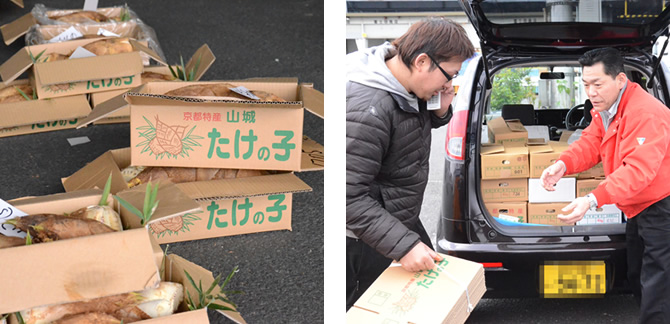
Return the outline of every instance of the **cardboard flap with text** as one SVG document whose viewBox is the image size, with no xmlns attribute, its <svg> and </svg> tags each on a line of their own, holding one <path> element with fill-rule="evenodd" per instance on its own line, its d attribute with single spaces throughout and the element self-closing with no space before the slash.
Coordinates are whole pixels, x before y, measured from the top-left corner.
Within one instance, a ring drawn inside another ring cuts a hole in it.
<svg viewBox="0 0 670 324">
<path fill-rule="evenodd" d="M 37 244 L 0 249 L 0 257 L 3 261 L 0 274 L 4 278 L 13 278 L 6 281 L 0 293 L 0 313 L 8 313 L 43 305 L 75 301 L 141 290 L 156 286 L 160 279 L 158 270 L 160 265 L 154 257 L 156 249 L 160 249 L 145 228 L 135 229 Z M 100 199 L 101 190 L 88 190 L 79 192 L 27 198 L 10 201 L 11 204 L 28 214 L 47 213 L 60 214 L 93 204 L 97 204 Z M 48 275 L 44 274 L 48 268 Z"/>
<path fill-rule="evenodd" d="M 85 95 L 75 95 L 73 96 L 55 98 L 48 100 L 35 100 L 16 102 L 9 104 L 2 104 L 2 112 L 0 112 L 0 128 L 5 128 L 17 126 L 29 125 L 37 123 L 49 122 L 57 120 L 70 120 L 87 116 L 92 111 Z M 22 84 L 27 84 L 29 80 L 17 80 L 9 84 L 12 86 Z"/>
<path fill-rule="evenodd" d="M 36 57 L 42 53 L 42 58 L 51 53 L 68 55 L 75 49 L 97 41 L 103 40 L 108 38 L 74 40 L 59 43 L 28 46 L 23 48 L 0 66 L 0 75 L 5 83 L 12 81 L 35 64 L 40 66 L 36 71 L 36 76 L 44 85 L 91 80 L 99 80 L 108 78 L 132 76 L 142 72 L 143 66 L 140 52 L 145 53 L 161 64 L 166 64 L 157 53 L 141 43 L 131 39 L 129 40 L 135 51 L 126 53 L 54 61 L 45 63 L 34 63 L 32 57 Z"/>
</svg>

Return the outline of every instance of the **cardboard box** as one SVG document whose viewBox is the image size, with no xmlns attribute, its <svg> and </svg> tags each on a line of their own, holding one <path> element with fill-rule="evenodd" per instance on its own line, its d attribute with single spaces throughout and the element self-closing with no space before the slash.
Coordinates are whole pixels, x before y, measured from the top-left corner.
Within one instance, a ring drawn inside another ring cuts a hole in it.
<svg viewBox="0 0 670 324">
<path fill-rule="evenodd" d="M 592 225 L 609 224 L 613 224 L 622 223 L 622 212 L 613 204 L 609 205 L 604 205 L 601 207 L 596 209 L 596 211 L 587 211 L 582 220 L 578 221 L 575 225 Z"/>
<path fill-rule="evenodd" d="M 576 179 L 574 178 L 566 178 L 564 177 L 559 180 L 555 186 L 555 191 L 548 191 L 543 188 L 539 179 L 530 178 L 528 184 L 528 203 L 534 203 L 571 202 L 575 199 Z"/>
<path fill-rule="evenodd" d="M 215 61 L 215 57 L 208 45 L 204 43 L 194 54 L 184 67 L 188 71 L 195 70 L 193 81 L 199 81 L 204 74 Z M 126 107 L 118 110 L 99 120 L 95 121 L 95 124 L 126 123 L 130 122 L 130 107 Z M 128 92 L 129 89 L 124 89 L 92 93 L 90 95 L 92 109 L 96 107 L 104 102 Z M 143 72 L 152 72 L 167 75 L 172 75 L 168 66 L 149 66 L 144 68 Z M 182 82 L 176 78 L 175 82 Z M 147 82 L 142 81 L 143 84 Z M 172 68 L 176 71 L 175 67 Z M 198 67 L 196 71 L 196 66 Z"/>
<path fill-rule="evenodd" d="M 46 100 L 34 100 L 0 104 L 0 137 L 4 137 L 25 134 L 72 128 L 76 127 L 79 119 L 85 117 L 92 111 L 85 95 L 75 95 L 67 97 L 57 98 Z M 29 80 L 17 80 L 9 83 L 9 86 L 15 86 L 21 84 L 27 84 Z"/>
<path fill-rule="evenodd" d="M 495 179 L 518 178 L 527 178 L 529 175 L 528 150 L 526 147 L 506 147 L 502 145 L 482 145 L 480 153 L 481 159 L 480 158 L 482 179 Z"/>
<path fill-rule="evenodd" d="M 576 182 L 576 195 L 577 197 L 581 197 L 585 196 L 597 188 L 597 186 L 605 179 L 599 178 L 601 179 L 580 179 L 578 178 Z"/>
<path fill-rule="evenodd" d="M 505 215 L 513 217 L 516 217 L 519 223 L 527 223 L 527 202 L 486 202 L 485 204 L 488 211 L 492 216 L 496 217 L 500 217 L 500 215 Z"/>
<path fill-rule="evenodd" d="M 527 131 L 523 125 L 518 119 L 510 120 L 505 120 L 501 117 L 489 120 L 488 125 L 489 139 L 492 143 L 501 144 L 508 146 L 524 146 L 528 141 L 528 135 Z"/>
<path fill-rule="evenodd" d="M 433 269 L 414 273 L 406 271 L 397 264 L 393 264 L 382 273 L 378 278 L 355 303 L 347 313 L 347 323 L 464 323 L 472 310 L 467 305 L 476 306 L 486 290 L 483 266 L 481 264 L 443 254 L 444 260 Z"/>
<path fill-rule="evenodd" d="M 491 202 L 522 201 L 528 201 L 528 180 L 525 178 L 519 178 L 515 179 L 511 178 L 512 179 L 500 179 L 482 180 L 481 185 L 482 195 L 485 203 Z"/>
<path fill-rule="evenodd" d="M 178 188 L 201 206 L 202 210 L 181 216 L 181 218 L 166 218 L 151 224 L 150 229 L 156 240 L 161 244 L 166 243 L 275 230 L 291 230 L 292 193 L 311 191 L 311 188 L 293 174 L 286 172 L 280 174 L 246 178 L 205 181 L 177 184 Z M 127 186 L 120 171 L 130 164 L 130 148 L 108 151 L 65 180 L 63 184 L 67 192 L 104 185 L 108 175 L 112 173 L 112 193 L 125 190 Z M 322 159 L 315 158 L 315 152 L 324 148 L 307 138 L 302 146 L 310 151 L 303 153 L 306 171 L 323 169 Z"/>
<path fill-rule="evenodd" d="M 569 147 L 563 143 L 555 141 L 551 141 L 547 144 L 543 145 L 528 145 L 529 154 L 530 176 L 532 178 L 540 178 L 544 170 L 551 165 L 554 164 L 562 152 Z"/>
<path fill-rule="evenodd" d="M 562 226 L 571 226 L 571 224 L 567 224 L 559 221 L 557 217 L 558 214 L 566 214 L 560 210 L 569 204 L 565 202 L 559 203 L 528 203 L 528 215 L 527 219 L 528 223 L 537 224 L 551 225 Z"/>
<path fill-rule="evenodd" d="M 606 176 L 605 175 L 604 168 L 602 162 L 599 163 L 593 167 L 585 171 L 578 174 L 576 178 L 580 179 L 601 178 Z"/>
<path fill-rule="evenodd" d="M 43 56 L 54 52 L 68 55 L 77 48 L 101 39 L 84 39 L 58 43 L 27 46 L 18 52 L 0 66 L 0 75 L 6 84 L 14 80 L 30 68 L 30 79 L 39 99 L 53 98 L 118 89 L 127 89 L 141 85 L 141 74 L 143 67 L 142 58 L 139 52 L 144 52 L 161 64 L 165 64 L 158 54 L 136 41 L 130 40 L 135 52 L 125 53 L 55 61 L 51 62 L 33 62 L 31 54 L 35 56 L 44 51 Z"/>
<path fill-rule="evenodd" d="M 0 313 L 9 313 L 42 305 L 75 301 L 144 289 L 156 285 L 160 279 L 154 255 L 157 251 L 152 248 L 150 236 L 145 228 L 136 229 L 38 244 L 1 249 L 0 258 L 5 261 L 0 269 L 0 274 L 5 278 L 15 278 L 5 283 L 0 293 Z M 59 214 L 68 213 L 86 206 L 98 204 L 101 196 L 101 189 L 26 198 L 9 201 L 11 205 L 28 214 L 51 213 Z M 44 269 L 48 269 L 49 275 L 44 275 Z M 28 264 L 40 266 L 25 266 Z"/>
<path fill-rule="evenodd" d="M 176 255 L 168 255 L 163 263 L 163 252 L 144 226 L 123 231 L 38 244 L 0 249 L 0 257 L 7 261 L 0 269 L 0 274 L 13 280 L 8 281 L 0 292 L 0 312 L 9 313 L 44 305 L 65 303 L 141 290 L 156 286 L 161 279 L 180 283 L 194 296 L 198 295 L 184 276 L 186 269 L 196 282 L 202 281 L 203 286 L 209 287 L 214 280 L 211 272 Z M 15 207 L 29 214 L 44 213 L 65 213 L 93 204 L 98 204 L 102 190 L 93 189 L 38 197 L 29 197 L 8 201 Z M 178 312 L 170 316 L 144 321 L 148 323 L 209 323 L 206 309 L 189 311 L 184 300 Z M 155 213 L 165 214 L 175 211 L 174 206 L 162 200 Z M 222 314 L 237 323 L 246 323 L 239 313 L 225 310 Z M 125 224 L 132 216 L 121 208 L 120 213 Z M 38 267 L 27 267 L 25 262 L 41 265 Z M 49 269 L 49 276 L 44 276 L 44 269 Z"/>
<path fill-rule="evenodd" d="M 132 165 L 186 167 L 223 168 L 301 171 L 301 153 L 303 118 L 303 108 L 307 108 L 319 116 L 323 117 L 323 94 L 309 85 L 281 80 L 276 82 L 235 82 L 235 86 L 242 86 L 251 90 L 261 90 L 278 95 L 289 102 L 268 102 L 221 100 L 214 98 L 194 98 L 174 97 L 161 95 L 171 90 L 194 84 L 210 84 L 218 82 L 151 82 L 124 95 L 125 99 L 118 97 L 96 107 L 88 117 L 80 123 L 80 127 L 104 117 L 130 104 Z"/>
</svg>

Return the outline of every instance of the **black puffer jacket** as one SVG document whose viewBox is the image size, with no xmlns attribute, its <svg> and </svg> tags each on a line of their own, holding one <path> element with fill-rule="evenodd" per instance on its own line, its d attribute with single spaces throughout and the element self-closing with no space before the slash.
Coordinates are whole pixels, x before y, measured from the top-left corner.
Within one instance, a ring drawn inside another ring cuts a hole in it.
<svg viewBox="0 0 670 324">
<path fill-rule="evenodd" d="M 420 109 L 417 113 L 401 96 L 353 82 L 347 82 L 347 130 L 347 229 L 370 246 L 390 259 L 399 260 L 420 241 L 419 235 L 410 230 L 418 221 L 425 188 L 428 181 L 431 129 L 445 125 L 451 118 L 451 108 L 444 118 L 438 118 L 433 112 L 426 110 L 425 103 L 420 101 Z"/>
</svg>

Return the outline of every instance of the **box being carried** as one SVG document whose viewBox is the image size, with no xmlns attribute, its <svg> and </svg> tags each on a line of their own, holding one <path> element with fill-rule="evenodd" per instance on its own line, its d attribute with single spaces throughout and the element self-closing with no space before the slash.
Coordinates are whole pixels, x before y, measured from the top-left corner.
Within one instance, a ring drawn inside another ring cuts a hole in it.
<svg viewBox="0 0 670 324">
<path fill-rule="evenodd" d="M 532 178 L 528 179 L 528 203 L 542 203 L 563 202 L 567 203 L 572 202 L 575 198 L 576 182 L 576 178 L 566 178 L 564 177 L 559 180 L 554 187 L 555 191 L 547 191 L 542 185 L 540 179 L 536 179 Z"/>
<path fill-rule="evenodd" d="M 303 121 L 303 110 L 307 109 L 321 117 L 323 116 L 323 94 L 310 85 L 300 84 L 296 80 L 276 79 L 265 82 L 231 81 L 239 91 L 251 90 L 262 91 L 276 95 L 287 101 L 279 102 L 223 99 L 219 97 L 181 97 L 163 95 L 169 91 L 191 85 L 226 85 L 221 82 L 151 82 L 120 97 L 115 98 L 97 106 L 87 118 L 81 122 L 80 127 L 104 117 L 130 104 L 131 154 L 131 164 L 144 166 L 222 168 L 300 171 Z"/>
<path fill-rule="evenodd" d="M 347 323 L 464 323 L 473 309 L 486 291 L 483 266 L 481 264 L 450 256 L 440 254 L 445 258 L 432 269 L 416 272 L 408 272 L 397 264 L 393 264 L 383 272 L 358 300 L 347 313 Z"/>
</svg>

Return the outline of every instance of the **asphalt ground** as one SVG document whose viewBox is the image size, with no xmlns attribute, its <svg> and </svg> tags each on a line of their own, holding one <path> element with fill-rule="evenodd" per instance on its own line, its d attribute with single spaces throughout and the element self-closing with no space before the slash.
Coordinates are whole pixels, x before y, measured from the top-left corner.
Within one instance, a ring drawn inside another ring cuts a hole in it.
<svg viewBox="0 0 670 324">
<path fill-rule="evenodd" d="M 100 1 L 98 7 L 118 6 L 127 3 L 147 25 L 153 27 L 168 63 L 178 63 L 180 55 L 188 58 L 204 43 L 208 44 L 217 58 L 202 80 L 228 80 L 258 77 L 297 77 L 300 82 L 312 82 L 317 90 L 324 92 L 324 2 L 319 0 L 281 1 L 236 0 L 218 1 L 197 0 L 193 1 Z M 216 274 L 227 274 L 237 265 L 240 269 L 227 288 L 241 291 L 245 294 L 232 296 L 247 323 L 324 323 L 324 188 L 323 171 L 296 174 L 314 190 L 293 195 L 293 231 L 275 231 L 170 244 L 169 251 L 202 266 Z M 0 138 L 0 198 L 7 200 L 28 196 L 38 196 L 64 192 L 60 178 L 68 176 L 108 150 L 130 146 L 129 124 L 91 125 L 80 130 L 67 130 Z M 25 8 L 19 8 L 8 0 L 0 0 L 0 26 L 29 12 L 36 3 L 43 3 L 48 7 L 66 9 L 83 7 L 83 1 L 25 1 Z M 319 143 L 324 143 L 323 120 L 306 112 L 303 133 Z M 24 46 L 22 38 L 10 46 L 0 45 L 0 62 L 4 62 Z M 232 323 L 222 315 L 209 311 L 210 323 Z M 84 136 L 89 137 L 90 143 L 71 146 L 66 139 Z"/>
</svg>

